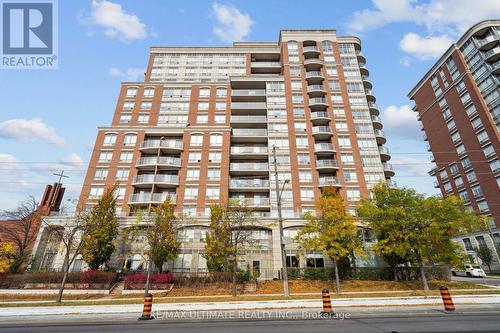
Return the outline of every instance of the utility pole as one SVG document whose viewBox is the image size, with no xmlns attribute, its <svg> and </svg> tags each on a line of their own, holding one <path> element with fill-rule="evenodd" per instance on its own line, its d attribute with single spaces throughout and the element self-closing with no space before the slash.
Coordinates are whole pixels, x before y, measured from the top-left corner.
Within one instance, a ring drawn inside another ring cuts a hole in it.
<svg viewBox="0 0 500 333">
<path fill-rule="evenodd" d="M 276 148 L 273 144 L 273 157 L 275 177 L 275 186 L 277 202 L 277 207 L 279 227 L 280 237 L 279 242 L 280 240 L 280 248 L 282 263 L 282 271 L 283 287 L 284 295 L 287 299 L 289 297 L 288 278 L 287 266 L 286 261 L 286 254 L 285 245 L 283 239 L 283 222 L 281 206 L 281 196 L 283 192 L 284 187 L 288 181 L 284 181 L 283 188 L 280 193 L 278 170 L 277 165 Z"/>
</svg>

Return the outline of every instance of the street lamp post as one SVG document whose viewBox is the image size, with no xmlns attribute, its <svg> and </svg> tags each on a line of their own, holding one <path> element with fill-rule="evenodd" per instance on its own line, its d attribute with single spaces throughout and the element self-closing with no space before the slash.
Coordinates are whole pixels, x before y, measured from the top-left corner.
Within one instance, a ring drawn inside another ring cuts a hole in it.
<svg viewBox="0 0 500 333">
<path fill-rule="evenodd" d="M 274 169 L 275 173 L 275 186 L 277 201 L 277 206 L 278 218 L 280 237 L 280 248 L 282 263 L 282 271 L 283 287 L 284 295 L 287 299 L 289 297 L 288 278 L 287 266 L 286 261 L 286 253 L 284 241 L 283 230 L 283 221 L 281 207 L 281 197 L 285 186 L 289 181 L 288 179 L 284 181 L 281 191 L 280 191 L 277 165 L 276 152 L 276 148 L 273 144 Z"/>
</svg>

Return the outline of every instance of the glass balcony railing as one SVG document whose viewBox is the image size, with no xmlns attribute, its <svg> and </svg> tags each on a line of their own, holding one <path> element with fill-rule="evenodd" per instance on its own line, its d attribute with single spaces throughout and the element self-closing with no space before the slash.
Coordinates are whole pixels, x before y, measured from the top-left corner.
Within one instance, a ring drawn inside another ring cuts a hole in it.
<svg viewBox="0 0 500 333">
<path fill-rule="evenodd" d="M 154 165 L 169 165 L 179 167 L 181 166 L 181 159 L 176 157 L 140 157 L 137 162 L 137 166 Z"/>
<path fill-rule="evenodd" d="M 317 160 L 316 162 L 317 168 L 337 168 L 338 166 L 337 161 L 329 159 L 324 159 L 326 160 Z"/>
<path fill-rule="evenodd" d="M 383 146 L 379 146 L 378 149 L 381 154 L 384 154 L 389 155 L 390 153 L 389 149 L 388 148 Z"/>
<path fill-rule="evenodd" d="M 272 62 L 258 61 L 255 61 L 251 62 L 251 67 L 281 67 L 281 63 L 279 62 Z"/>
<path fill-rule="evenodd" d="M 315 153 L 316 152 L 331 151 L 335 151 L 335 148 L 333 144 L 329 143 L 316 143 L 314 146 Z"/>
<path fill-rule="evenodd" d="M 267 117 L 263 115 L 235 115 L 231 116 L 231 122 L 238 123 L 263 123 L 267 122 Z"/>
<path fill-rule="evenodd" d="M 231 91 L 232 96 L 265 96 L 266 94 L 266 90 L 264 89 L 236 89 Z"/>
<path fill-rule="evenodd" d="M 232 102 L 231 104 L 231 108 L 234 109 L 266 109 L 266 103 L 264 102 Z"/>
<path fill-rule="evenodd" d="M 146 174 L 142 175 L 139 175 L 135 177 L 134 178 L 133 183 L 162 183 L 173 184 L 177 184 L 179 183 L 179 179 L 177 175 L 159 175 Z"/>
<path fill-rule="evenodd" d="M 231 205 L 236 205 L 237 203 L 241 205 L 252 206 L 252 207 L 269 206 L 270 202 L 269 198 L 238 198 L 232 197 L 234 198 L 230 198 L 229 203 Z"/>
<path fill-rule="evenodd" d="M 234 178 L 230 180 L 230 185 L 228 185 L 232 188 L 268 188 L 269 186 L 269 180 L 265 179 L 236 179 Z"/>
<path fill-rule="evenodd" d="M 389 163 L 383 163 L 383 169 L 386 171 L 394 171 L 394 170 L 393 166 Z"/>
<path fill-rule="evenodd" d="M 133 204 L 142 203 L 161 203 L 163 202 L 169 197 L 172 203 L 175 203 L 176 199 L 176 195 L 173 193 L 168 192 L 165 192 L 161 193 L 135 193 L 131 195 L 129 199 L 129 203 Z"/>
<path fill-rule="evenodd" d="M 310 98 L 309 101 L 309 105 L 320 104 L 322 104 L 327 105 L 328 103 L 326 99 L 324 98 Z"/>
<path fill-rule="evenodd" d="M 332 134 L 332 131 L 330 127 L 328 126 L 313 126 L 312 129 L 313 136 L 315 134 Z"/>
<path fill-rule="evenodd" d="M 269 169 L 269 167 L 268 163 L 259 163 L 245 162 L 237 163 L 239 162 L 234 162 L 230 164 L 230 170 L 235 171 L 247 171 L 245 170 L 254 171 L 264 171 Z"/>
<path fill-rule="evenodd" d="M 235 146 L 231 147 L 231 153 L 234 154 L 267 154 L 268 152 L 268 147 L 260 146 Z"/>
<path fill-rule="evenodd" d="M 381 123 L 381 121 L 380 117 L 375 115 L 371 115 L 371 118 L 372 122 L 376 122 Z"/>
<path fill-rule="evenodd" d="M 233 129 L 232 132 L 233 136 L 267 136 L 267 129 Z"/>
<path fill-rule="evenodd" d="M 311 85 L 307 86 L 307 88 L 308 93 L 309 92 L 320 91 L 325 91 L 325 89 L 323 85 Z"/>
<path fill-rule="evenodd" d="M 376 129 L 375 131 L 374 129 L 375 136 L 380 137 L 384 137 L 385 139 L 385 134 L 383 130 Z"/>
<path fill-rule="evenodd" d="M 328 118 L 328 119 L 330 118 L 328 112 L 322 111 L 319 111 L 315 112 L 311 112 L 311 118 L 312 120 L 317 119 Z"/>
<path fill-rule="evenodd" d="M 323 77 L 323 76 L 321 72 L 322 71 L 310 71 L 306 72 L 306 78 L 319 77 Z"/>
<path fill-rule="evenodd" d="M 183 144 L 182 140 L 146 140 L 141 144 L 141 148 L 166 148 L 181 149 L 183 148 Z"/>
<path fill-rule="evenodd" d="M 303 48 L 303 52 L 314 52 L 318 53 L 319 51 L 318 47 L 314 46 L 307 46 Z"/>
<path fill-rule="evenodd" d="M 340 183 L 338 177 L 333 176 L 329 176 L 327 177 L 319 177 L 319 182 L 318 180 L 319 186 L 336 186 L 340 185 Z"/>
</svg>

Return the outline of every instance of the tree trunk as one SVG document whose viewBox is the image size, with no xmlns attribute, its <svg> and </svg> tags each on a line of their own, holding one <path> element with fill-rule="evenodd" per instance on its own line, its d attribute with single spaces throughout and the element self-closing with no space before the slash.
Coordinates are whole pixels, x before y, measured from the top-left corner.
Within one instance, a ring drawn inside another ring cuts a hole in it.
<svg viewBox="0 0 500 333">
<path fill-rule="evenodd" d="M 397 272 L 397 268 L 396 266 L 394 267 L 393 268 L 394 281 L 398 281 L 398 279 L 399 281 Z"/>
<path fill-rule="evenodd" d="M 338 270 L 337 259 L 334 258 L 333 260 L 334 270 L 335 277 L 336 289 L 336 294 L 340 294 L 341 290 L 340 283 L 339 273 Z"/>
<path fill-rule="evenodd" d="M 491 268 L 490 263 L 487 263 L 489 273 L 490 272 L 491 274 Z"/>
<path fill-rule="evenodd" d="M 69 265 L 70 267 L 69 260 L 69 256 L 70 255 L 66 254 L 63 265 L 64 274 L 61 282 L 58 294 L 56 301 L 56 303 L 61 303 L 64 289 L 68 274 L 69 270 Z"/>
<path fill-rule="evenodd" d="M 235 297 L 237 296 L 237 263 L 236 258 L 233 262 L 232 277 L 232 296 Z"/>
<path fill-rule="evenodd" d="M 422 283 L 424 291 L 429 291 L 429 288 L 426 276 L 425 277 L 425 272 L 423 262 L 420 258 L 419 263 L 419 267 Z"/>
</svg>

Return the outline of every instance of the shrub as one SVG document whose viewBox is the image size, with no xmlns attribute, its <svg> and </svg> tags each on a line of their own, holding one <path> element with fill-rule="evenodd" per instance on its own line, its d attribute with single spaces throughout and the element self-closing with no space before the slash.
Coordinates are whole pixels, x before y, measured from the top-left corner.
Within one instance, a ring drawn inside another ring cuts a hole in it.
<svg viewBox="0 0 500 333">
<path fill-rule="evenodd" d="M 163 288 L 170 284 L 174 281 L 174 276 L 170 273 L 164 273 L 160 274 L 150 274 L 150 285 L 156 288 Z M 146 282 L 147 278 L 147 274 L 141 273 L 137 273 L 126 276 L 124 280 L 125 284 L 125 289 L 133 289 L 144 286 Z"/>
<path fill-rule="evenodd" d="M 116 279 L 116 273 L 104 271 L 94 270 L 90 270 L 81 273 L 79 278 L 79 282 L 89 284 L 89 285 L 96 284 L 104 284 L 104 285 L 109 287 Z"/>
</svg>

